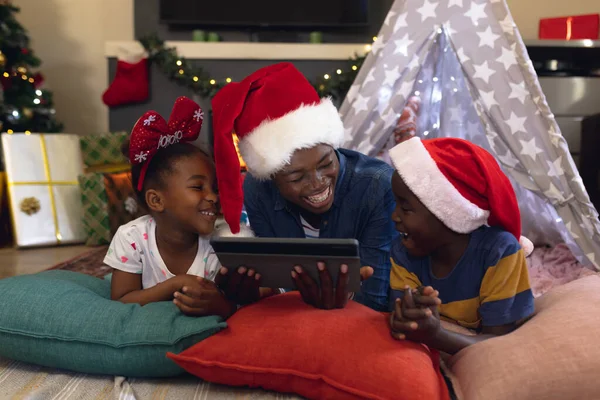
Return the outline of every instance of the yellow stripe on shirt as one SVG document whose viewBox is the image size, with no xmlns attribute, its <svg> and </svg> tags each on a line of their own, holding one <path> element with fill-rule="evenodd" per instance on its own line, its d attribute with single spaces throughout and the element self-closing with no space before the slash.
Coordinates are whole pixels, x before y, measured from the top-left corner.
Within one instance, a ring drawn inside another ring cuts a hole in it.
<svg viewBox="0 0 600 400">
<path fill-rule="evenodd" d="M 480 326 L 481 318 L 478 312 L 480 304 L 479 298 L 472 298 L 470 299 L 462 300 L 440 305 L 439 308 L 440 315 L 451 322 L 454 322 L 466 328 L 472 329 L 476 329 Z"/>
<path fill-rule="evenodd" d="M 525 257 L 522 249 L 511 255 L 503 258 L 495 266 L 489 267 L 486 272 L 482 281 L 480 292 L 481 303 L 507 299 L 512 297 L 526 290 L 530 289 L 529 277 Z"/>
<path fill-rule="evenodd" d="M 393 259 L 391 259 L 390 285 L 393 290 L 404 290 L 407 285 L 413 289 L 420 287 L 422 284 L 416 274 L 410 272 L 403 267 L 395 263 Z"/>
</svg>

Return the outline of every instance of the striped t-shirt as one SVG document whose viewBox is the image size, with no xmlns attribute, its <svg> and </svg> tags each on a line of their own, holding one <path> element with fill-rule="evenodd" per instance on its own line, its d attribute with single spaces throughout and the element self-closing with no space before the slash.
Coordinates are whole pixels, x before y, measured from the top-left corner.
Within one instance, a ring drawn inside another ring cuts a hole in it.
<svg viewBox="0 0 600 400">
<path fill-rule="evenodd" d="M 483 326 L 498 326 L 517 322 L 531 315 L 534 310 L 534 300 L 530 285 L 526 260 L 523 251 L 515 237 L 509 233 L 493 227 L 481 227 L 470 234 L 470 241 L 464 254 L 452 272 L 446 278 L 438 278 L 433 275 L 429 257 L 418 258 L 410 256 L 400 240 L 393 244 L 391 252 L 392 266 L 390 281 L 392 301 L 402 296 L 405 285 L 414 288 L 421 286 L 431 286 L 438 291 L 442 304 L 439 309 L 442 318 L 471 329 L 479 329 Z"/>
<path fill-rule="evenodd" d="M 300 215 L 301 221 L 301 223 L 304 231 L 305 237 L 310 239 L 319 238 L 319 236 L 320 230 L 315 228 L 311 225 L 301 216 Z"/>
</svg>

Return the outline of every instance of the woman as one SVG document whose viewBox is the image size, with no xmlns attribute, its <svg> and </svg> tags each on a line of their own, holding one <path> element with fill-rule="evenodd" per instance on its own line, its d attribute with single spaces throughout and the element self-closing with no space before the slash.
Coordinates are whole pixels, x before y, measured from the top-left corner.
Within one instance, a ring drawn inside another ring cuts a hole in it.
<svg viewBox="0 0 600 400">
<path fill-rule="evenodd" d="M 390 217 L 395 205 L 391 187 L 391 177 L 393 170 L 389 165 L 356 152 L 339 148 L 344 138 L 343 125 L 336 108 L 329 99 L 321 99 L 305 77 L 291 63 L 280 63 L 260 69 L 239 83 L 230 83 L 213 98 L 213 121 L 217 174 L 221 202 L 225 218 L 234 234 L 238 231 L 242 205 L 245 205 L 251 226 L 257 236 L 264 237 L 355 238 L 359 241 L 362 265 L 369 266 L 360 271 L 363 278 L 371 277 L 362 284 L 361 293 L 356 293 L 353 299 L 377 310 L 386 310 L 390 268 L 389 250 L 396 233 Z M 290 273 L 305 301 L 320 308 L 338 308 L 344 306 L 348 298 L 345 288 L 346 266 L 342 266 L 336 289 L 326 269 L 320 267 L 321 289 L 298 267 Z M 244 276 L 233 274 L 221 276 L 221 280 L 227 280 L 226 291 L 248 292 L 248 288 L 240 289 L 239 285 L 242 281 L 249 285 L 253 280 L 253 271 L 242 270 Z M 235 131 L 239 139 L 239 148 L 249 172 L 241 191 L 241 176 L 236 168 L 239 164 L 231 133 Z"/>
</svg>

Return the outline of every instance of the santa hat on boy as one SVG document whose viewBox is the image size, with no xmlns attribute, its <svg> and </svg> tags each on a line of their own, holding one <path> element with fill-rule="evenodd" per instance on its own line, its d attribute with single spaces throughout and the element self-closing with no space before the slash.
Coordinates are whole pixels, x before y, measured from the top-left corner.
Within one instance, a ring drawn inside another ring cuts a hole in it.
<svg viewBox="0 0 600 400">
<path fill-rule="evenodd" d="M 340 146 L 344 137 L 343 125 L 336 108 L 329 98 L 321 99 L 306 78 L 290 63 L 279 63 L 258 70 L 238 83 L 230 83 L 217 93 L 212 101 L 215 163 L 221 203 L 225 219 L 234 234 L 238 232 L 243 203 L 242 178 L 240 172 L 240 166 L 232 135 L 234 132 L 239 139 L 239 150 L 250 174 L 259 179 L 269 179 L 288 164 L 293 153 L 299 149 L 309 148 L 319 144 L 328 144 L 335 148 Z"/>
<path fill-rule="evenodd" d="M 454 138 L 444 138 L 425 140 L 413 137 L 395 146 L 389 152 L 392 163 L 406 185 L 433 214 L 451 230 L 460 233 L 469 233 L 484 225 L 497 226 L 512 234 L 519 240 L 527 256 L 533 249 L 533 244 L 526 238 L 521 236 L 521 220 L 517 199 L 510 181 L 500 168 L 493 156 L 484 149 L 465 140 Z"/>
</svg>

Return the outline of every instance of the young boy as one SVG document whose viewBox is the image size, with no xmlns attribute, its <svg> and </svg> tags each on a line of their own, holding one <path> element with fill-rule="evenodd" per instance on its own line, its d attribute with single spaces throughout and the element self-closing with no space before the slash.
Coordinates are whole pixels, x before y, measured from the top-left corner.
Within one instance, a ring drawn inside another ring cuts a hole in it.
<svg viewBox="0 0 600 400">
<path fill-rule="evenodd" d="M 393 311 L 390 323 L 393 336 L 397 339 L 413 340 L 449 354 L 454 354 L 473 343 L 498 335 L 509 333 L 534 312 L 534 306 L 525 257 L 520 244 L 520 213 L 513 188 L 493 157 L 485 150 L 465 140 L 450 138 L 423 140 L 413 137 L 394 147 L 389 154 L 396 171 L 391 184 L 397 203 L 392 218 L 402 236 L 392 247 L 391 295 Z M 445 330 L 440 324 L 440 317 L 477 332 L 481 335 L 467 336 Z"/>
</svg>

